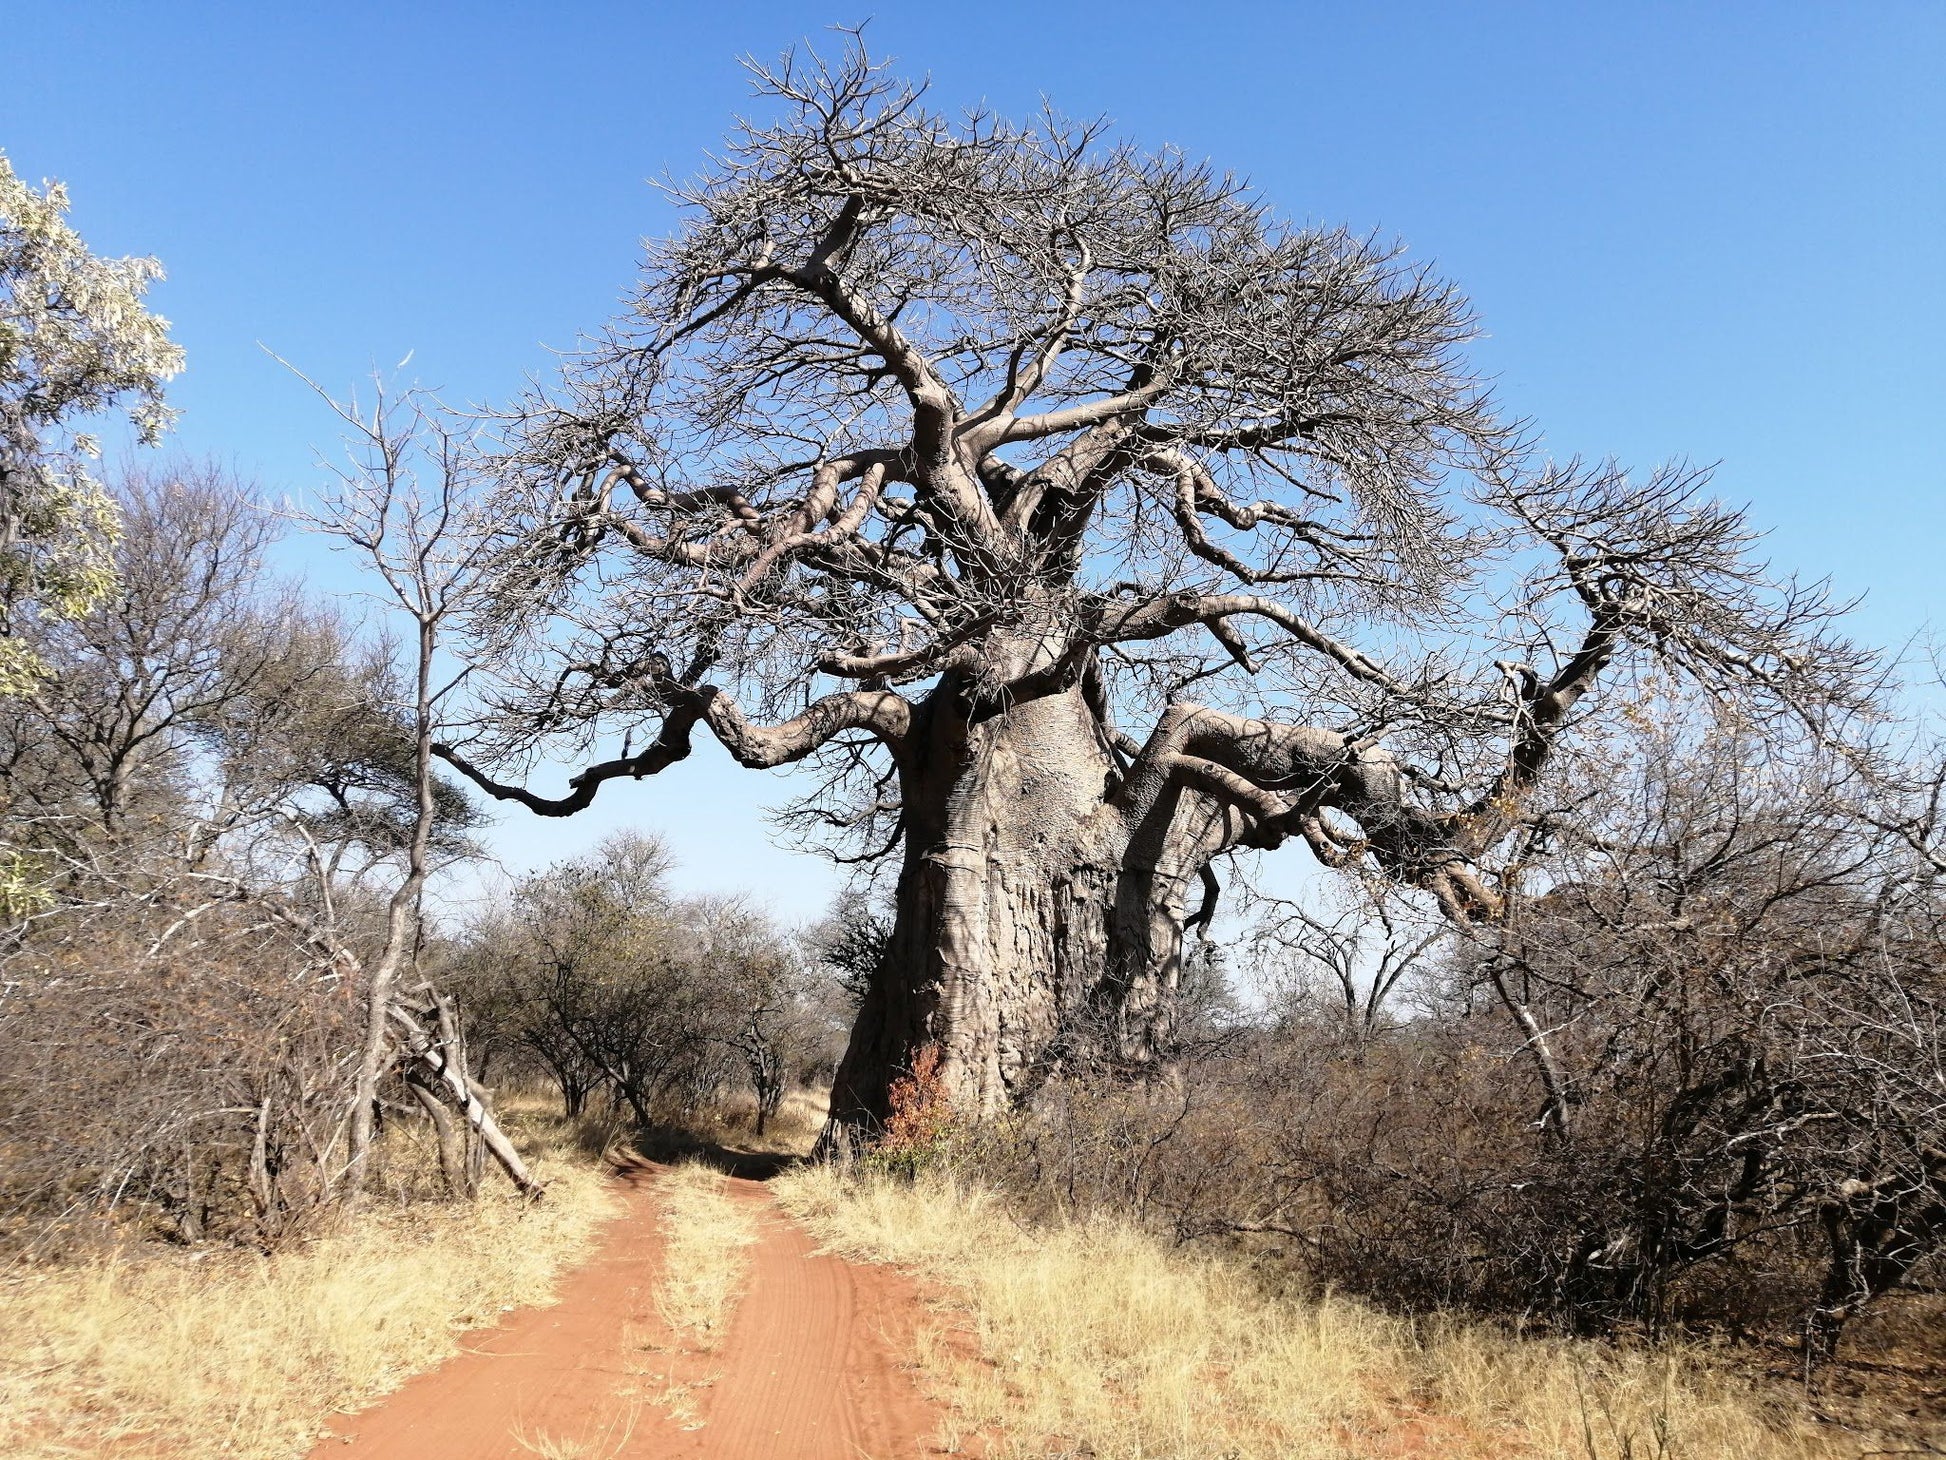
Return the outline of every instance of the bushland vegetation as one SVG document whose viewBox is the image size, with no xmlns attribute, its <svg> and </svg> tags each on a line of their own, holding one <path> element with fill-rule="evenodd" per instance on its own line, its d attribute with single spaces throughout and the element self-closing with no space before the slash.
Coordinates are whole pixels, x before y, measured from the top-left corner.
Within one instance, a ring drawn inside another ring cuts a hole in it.
<svg viewBox="0 0 1946 1460">
<path fill-rule="evenodd" d="M 841 1049 L 848 1008 L 820 952 L 828 933 L 784 929 L 745 896 L 677 897 L 667 887 L 672 858 L 655 838 L 629 832 L 608 839 L 592 852 L 514 881 L 500 909 L 469 923 L 452 943 L 453 977 L 474 1017 L 480 1065 L 520 1082 L 552 1085 L 570 1117 L 599 1104 L 645 1127 L 692 1122 L 733 1090 L 746 1091 L 754 1134 L 762 1138 L 790 1088 L 827 1081 Z"/>
<path fill-rule="evenodd" d="M 273 1245 L 343 1193 L 366 969 L 385 944 L 385 897 L 416 819 L 413 751 L 390 662 L 342 620 L 270 574 L 265 558 L 271 520 L 241 485 L 211 468 L 184 467 L 129 474 L 116 486 L 122 519 L 115 588 L 84 615 L 46 625 L 30 642 L 49 673 L 0 705 L 0 739 L 7 765 L 4 833 L 16 870 L 0 1017 L 0 1097 L 6 1141 L 4 1224 L 13 1241 L 55 1242 L 99 1219 L 189 1241 L 212 1235 Z M 459 850 L 473 815 L 444 787 L 435 797 L 433 839 L 442 850 Z"/>
<path fill-rule="evenodd" d="M 475 814 L 416 742 L 415 656 L 278 577 L 269 558 L 278 518 L 226 471 L 169 461 L 109 475 L 119 519 L 112 588 L 84 610 L 21 628 L 38 670 L 31 688 L 0 701 L 1 823 L 10 876 L 0 960 L 0 1326 L 17 1337 L 0 1369 L 0 1448 L 22 1456 L 114 1444 L 127 1454 L 301 1454 L 332 1420 L 455 1350 L 455 1335 L 513 1305 L 540 1302 L 614 1209 L 600 1157 L 634 1125 L 678 1119 L 717 1138 L 805 1137 L 801 1082 L 829 1076 L 843 1034 L 844 994 L 817 954 L 824 937 L 781 927 L 746 899 L 677 897 L 666 888 L 670 858 L 651 837 L 622 837 L 579 859 L 512 882 L 490 918 L 437 917 L 424 903 L 427 882 L 479 866 Z M 375 1014 L 384 1037 L 376 1063 L 366 1061 Z M 487 1179 L 496 1156 L 514 1181 Z"/>
<path fill-rule="evenodd" d="M 100 1454 L 184 1460 L 244 1455 L 272 1460 L 305 1455 L 352 1412 L 462 1349 L 465 1330 L 492 1324 L 506 1309 L 553 1302 L 559 1275 L 589 1253 L 600 1229 L 620 1209 L 608 1174 L 587 1149 L 603 1132 L 554 1117 L 547 1102 L 512 1096 L 504 1104 L 526 1161 L 547 1187 L 547 1200 L 533 1204 L 508 1185 L 490 1187 L 466 1203 L 445 1199 L 428 1126 L 395 1122 L 382 1138 L 382 1187 L 354 1221 L 313 1222 L 305 1239 L 282 1242 L 272 1252 L 218 1241 L 121 1244 L 57 1262 L 10 1259 L 0 1283 L 0 1328 L 10 1336 L 0 1364 L 0 1448 L 25 1460 Z"/>
<path fill-rule="evenodd" d="M 1945 905 L 1930 850 L 1938 804 L 1937 751 L 1908 739 L 1874 757 L 1766 742 L 1715 701 L 1654 692 L 1557 791 L 1560 815 L 1536 829 L 1506 918 L 1462 928 L 1380 885 L 1314 888 L 1295 902 L 1268 898 L 1190 961 L 1213 975 L 1185 988 L 1166 1071 L 1079 1063 L 1000 1122 L 959 1121 L 922 1060 L 900 1084 L 863 1188 L 837 1203 L 834 1230 L 865 1223 L 864 1247 L 897 1248 L 873 1202 L 966 1206 L 969 1221 L 992 1199 L 1066 1243 L 1120 1242 L 1125 1227 L 1218 1262 L 1182 1268 L 1184 1282 L 1297 1284 L 1296 1293 L 1336 1292 L 1431 1324 L 1415 1363 L 1438 1364 L 1449 1339 L 1498 1351 L 1495 1329 L 1534 1341 L 1526 1359 L 1627 1365 L 1656 1344 L 1688 1366 L 1707 1343 L 1706 1371 L 1762 1373 L 1797 1390 L 1727 1402 L 1780 1444 L 1931 1445 L 1940 1435 L 1941 1272 L 1946 1259 Z M 1674 1453 L 1771 1453 L 1763 1446 L 1696 1431 Z M 1303 1318 L 1374 1339 L 1367 1308 Z M 1637 1448 L 1670 1417 L 1633 1412 Z M 1596 1349 L 1547 1348 L 1548 1334 L 1603 1340 Z M 917 1178 L 917 1195 L 885 1195 L 884 1180 Z M 1720 1381 L 1687 1366 L 1682 1385 Z M 928 1233 L 954 1220 L 928 1208 Z M 1644 1369 L 1622 1387 L 1644 1394 Z"/>
<path fill-rule="evenodd" d="M 938 1166 L 913 1178 L 868 1168 L 845 1175 L 830 1165 L 805 1167 L 782 1177 L 781 1201 L 833 1250 L 858 1259 L 895 1263 L 923 1276 L 939 1298 L 915 1351 L 918 1373 L 947 1409 L 940 1449 L 1005 1457 L 1087 1454 L 1118 1460 L 1160 1455 L 1190 1460 L 1361 1460 L 1368 1456 L 1424 1454 L 1494 1460 L 1512 1454 L 1546 1460 L 1629 1460 L 1642 1456 L 1798 1460 L 1855 1455 L 1874 1444 L 1819 1425 L 1797 1392 L 1734 1372 L 1715 1355 L 1678 1342 L 1648 1349 L 1509 1330 L 1448 1313 L 1388 1311 L 1288 1270 L 1206 1244 L 1178 1245 L 1116 1210 L 1029 1220 L 986 1180 Z"/>
<path fill-rule="evenodd" d="M 1456 1312 L 1602 1340 L 1745 1343 L 1811 1377 L 1936 1296 L 1946 1235 L 1946 763 L 1886 659 L 1846 639 L 1841 605 L 1763 565 L 1752 527 L 1695 471 L 1547 461 L 1466 366 L 1471 315 L 1453 287 L 1366 237 L 1286 226 L 1228 176 L 1107 142 L 1099 125 L 944 118 L 857 47 L 756 72 L 774 117 L 742 129 L 649 260 L 628 317 L 500 416 L 458 416 L 416 392 L 328 402 L 349 443 L 304 525 L 364 567 L 380 613 L 357 621 L 271 571 L 274 516 L 223 470 L 178 462 L 93 475 L 81 417 L 131 403 L 138 437 L 160 433 L 176 353 L 139 301 L 152 264 L 92 260 L 45 196 L 0 173 L 0 769 L 0 1244 L 47 1293 L 107 1252 L 222 1253 L 296 1274 L 304 1244 L 436 1217 L 454 1230 L 549 1200 L 547 1165 L 495 1089 L 542 1095 L 594 1153 L 624 1129 L 778 1139 L 809 1085 L 835 1092 L 821 1147 L 916 1223 L 941 1179 L 1134 1255 L 1138 1235 L 1359 1297 L 1370 1331 Z M 859 868 L 857 888 L 818 929 L 782 928 L 747 897 L 678 895 L 665 848 L 637 833 L 506 883 L 485 913 L 439 915 L 441 882 L 479 874 L 477 789 L 535 814 L 573 815 L 610 780 L 663 774 L 703 727 L 743 764 L 812 772 L 785 825 Z M 1257 891 L 1256 857 L 1302 844 L 1322 871 L 1296 901 Z M 1200 1256 L 1158 1270 L 1169 1300 L 1214 1305 Z M 591 756 L 560 797 L 521 783 L 539 758 Z M 1396 1384 L 1444 1403 L 1458 1391 L 1432 1359 Z M 1276 1357 L 1229 1349 L 1230 1375 L 1273 1374 Z"/>
<path fill-rule="evenodd" d="M 665 890 L 669 859 L 651 838 L 623 838 L 586 857 L 517 881 L 494 918 L 438 925 L 422 910 L 426 883 L 478 859 L 467 798 L 434 775 L 422 733 L 431 708 L 417 656 L 324 607 L 269 570 L 272 516 L 220 470 L 178 463 L 113 482 L 120 519 L 114 588 L 83 614 L 37 623 L 27 642 L 46 674 L 0 704 L 10 925 L 0 946 L 0 1238 L 46 1251 L 111 1233 L 244 1242 L 269 1250 L 385 1183 L 380 1136 L 388 1122 L 430 1127 L 446 1191 L 470 1195 L 491 1157 L 531 1196 L 540 1190 L 496 1118 L 487 1081 L 554 1084 L 570 1117 L 594 1098 L 644 1124 L 666 1109 L 693 1111 L 733 1084 L 749 1088 L 761 1127 L 793 1084 L 830 1070 L 844 1010 L 805 941 L 739 898 L 678 899 Z M 394 500 L 366 499 L 368 541 L 389 551 L 406 490 L 394 481 Z M 396 581 L 411 594 L 440 591 L 423 564 Z"/>
</svg>

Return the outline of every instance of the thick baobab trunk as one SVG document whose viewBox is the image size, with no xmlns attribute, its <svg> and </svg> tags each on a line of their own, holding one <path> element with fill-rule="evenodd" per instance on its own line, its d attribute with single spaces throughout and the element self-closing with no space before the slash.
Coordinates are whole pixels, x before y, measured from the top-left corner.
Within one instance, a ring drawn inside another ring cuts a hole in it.
<svg viewBox="0 0 1946 1460">
<path fill-rule="evenodd" d="M 1083 1060 L 1140 1061 L 1152 1053 L 1168 1017 L 1180 946 L 1182 884 L 1195 881 L 1197 866 L 1169 868 L 1164 837 L 1145 837 L 1112 801 L 1119 773 L 1100 722 L 1077 687 L 984 715 L 966 713 L 963 688 L 949 682 L 928 698 L 915 718 L 904 775 L 905 845 L 894 930 L 865 998 L 833 1087 L 833 1128 L 871 1129 L 887 1115 L 889 1088 L 928 1044 L 939 1046 L 944 1084 L 956 1108 L 974 1116 L 995 1113 L 1028 1096 L 1052 1074 Z"/>
</svg>

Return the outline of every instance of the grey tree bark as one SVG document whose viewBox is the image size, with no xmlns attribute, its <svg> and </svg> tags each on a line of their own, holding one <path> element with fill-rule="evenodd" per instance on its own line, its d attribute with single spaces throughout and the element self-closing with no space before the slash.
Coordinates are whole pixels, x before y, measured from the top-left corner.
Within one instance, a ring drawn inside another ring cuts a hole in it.
<svg viewBox="0 0 1946 1460">
<path fill-rule="evenodd" d="M 961 1109 L 1000 1112 L 1076 1059 L 1145 1067 L 1167 1041 L 1169 1000 L 1178 980 L 1184 893 L 1200 872 L 1191 839 L 1148 833 L 1113 796 L 1123 780 L 1102 724 L 1079 686 L 984 715 L 968 707 L 965 685 L 948 679 L 917 706 L 902 788 L 905 850 L 898 883 L 896 920 L 884 961 L 870 984 L 833 1091 L 833 1117 L 851 1123 L 883 1119 L 888 1087 L 926 1043 L 940 1046 L 942 1076 Z"/>
<path fill-rule="evenodd" d="M 464 442 L 447 413 L 414 391 L 393 399 L 379 382 L 368 412 L 324 397 L 348 429 L 350 458 L 312 523 L 362 553 L 412 627 L 411 691 L 405 714 L 412 728 L 413 808 L 401 850 L 404 866 L 387 904 L 385 939 L 364 980 L 365 1026 L 357 1063 L 348 1131 L 347 1185 L 354 1201 L 362 1198 L 369 1176 L 378 1090 L 384 1076 L 395 1069 L 417 1078 L 415 1096 L 444 1091 L 523 1195 L 536 1198 L 543 1192 L 467 1077 L 450 1013 L 436 994 L 429 994 L 439 1034 L 428 1034 L 402 999 L 402 979 L 416 957 L 426 882 L 432 873 L 442 807 L 434 760 L 435 726 L 453 683 L 438 683 L 441 632 L 478 591 L 492 543 L 466 487 Z M 332 951 L 349 968 L 358 962 L 340 945 Z M 329 906 L 328 875 L 318 879 Z"/>
</svg>

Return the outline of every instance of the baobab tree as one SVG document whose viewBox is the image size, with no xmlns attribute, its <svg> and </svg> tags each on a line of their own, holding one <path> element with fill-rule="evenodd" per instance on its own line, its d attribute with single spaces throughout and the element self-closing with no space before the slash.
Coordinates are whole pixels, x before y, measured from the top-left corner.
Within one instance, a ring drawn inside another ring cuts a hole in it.
<svg viewBox="0 0 1946 1460">
<path fill-rule="evenodd" d="M 700 725 L 745 767 L 811 763 L 810 817 L 856 838 L 857 856 L 898 857 L 896 921 L 835 1082 L 834 1121 L 870 1125 L 918 1048 L 938 1044 L 945 1087 L 966 1112 L 997 1111 L 1081 1057 L 1144 1067 L 1166 1048 L 1185 923 L 1208 918 L 1225 854 L 1302 842 L 1320 861 L 1421 890 L 1460 923 L 1497 916 L 1497 860 L 1519 844 L 1529 798 L 1597 680 L 1652 657 L 1771 712 L 1824 713 L 1862 662 L 1830 629 L 1823 598 L 1761 576 L 1741 517 L 1708 497 L 1706 473 L 1671 467 L 1635 483 L 1616 467 L 1542 462 L 1525 427 L 1502 420 L 1463 351 L 1476 326 L 1458 291 L 1397 247 L 1347 232 L 1286 225 L 1242 182 L 1173 152 L 1141 153 L 1095 123 L 941 115 L 852 41 L 836 61 L 798 53 L 752 71 L 771 117 L 741 124 L 707 173 L 672 190 L 685 222 L 651 246 L 626 312 L 508 414 L 497 487 L 505 535 L 492 611 L 474 624 L 476 662 L 497 677 L 470 737 L 441 752 L 486 791 L 550 816 L 579 812 L 612 780 L 656 775 L 686 757 Z M 550 798 L 504 767 L 630 735 Z"/>
</svg>

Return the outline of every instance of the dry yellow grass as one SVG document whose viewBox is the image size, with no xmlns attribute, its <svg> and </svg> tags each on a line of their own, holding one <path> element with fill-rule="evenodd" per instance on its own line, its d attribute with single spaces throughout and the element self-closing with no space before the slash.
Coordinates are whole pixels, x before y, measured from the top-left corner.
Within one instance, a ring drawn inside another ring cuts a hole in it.
<svg viewBox="0 0 1946 1460">
<path fill-rule="evenodd" d="M 111 1445 L 118 1456 L 165 1454 L 173 1459 L 301 1456 L 338 1411 L 360 1407 L 458 1350 L 463 1330 L 492 1321 L 505 1309 L 550 1302 L 555 1276 L 587 1250 L 602 1221 L 619 1208 L 606 1177 L 565 1124 L 529 1114 L 513 1123 L 549 1193 L 532 1207 L 495 1182 L 477 1203 L 376 1209 L 339 1230 L 267 1259 L 231 1250 L 123 1257 L 84 1265 L 9 1270 L 0 1280 L 0 1452 L 20 1460 L 96 1454 Z"/>
<path fill-rule="evenodd" d="M 761 1137 L 756 1135 L 754 1102 L 745 1094 L 732 1095 L 713 1108 L 687 1114 L 679 1125 L 665 1125 L 651 1132 L 642 1146 L 646 1153 L 661 1159 L 678 1159 L 686 1154 L 707 1154 L 721 1162 L 724 1158 L 809 1155 L 823 1127 L 828 1105 L 827 1096 L 820 1091 L 795 1087 L 789 1091 Z"/>
<path fill-rule="evenodd" d="M 517 1428 L 511 1437 L 522 1452 L 537 1456 L 541 1460 L 613 1460 L 627 1448 L 640 1415 L 640 1401 L 630 1400 L 600 1421 L 592 1434 L 576 1437 L 555 1436 L 542 1429 L 530 1434 Z"/>
<path fill-rule="evenodd" d="M 793 1086 L 785 1095 L 762 1137 L 754 1136 L 754 1116 L 741 1101 L 731 1101 L 728 1108 L 733 1122 L 741 1127 L 741 1144 L 748 1149 L 795 1156 L 809 1156 L 826 1121 L 829 1101 L 827 1091 Z"/>
<path fill-rule="evenodd" d="M 684 1162 L 673 1167 L 657 1184 L 665 1243 L 665 1274 L 656 1299 L 663 1319 L 703 1351 L 715 1350 L 736 1302 L 747 1265 L 745 1250 L 758 1236 L 750 1206 L 730 1196 L 725 1175 L 703 1162 Z"/>
<path fill-rule="evenodd" d="M 920 1354 L 921 1367 L 954 1414 L 946 1444 L 971 1431 L 1009 1435 L 991 1453 L 1011 1457 L 1088 1454 L 1103 1460 L 1312 1460 L 1393 1455 L 1594 1460 L 1803 1460 L 1841 1454 L 1731 1378 L 1682 1351 L 1634 1352 L 1563 1340 L 1514 1338 L 1483 1326 L 1450 1321 L 1412 1323 L 1328 1293 L 1275 1298 L 1233 1260 L 1169 1248 L 1129 1225 L 1101 1220 L 1043 1229 L 1023 1229 L 992 1196 L 940 1178 L 911 1185 L 809 1167 L 778 1179 L 779 1198 L 834 1251 L 912 1268 L 948 1294 L 949 1324 L 971 1331 L 982 1357 L 976 1361 L 936 1333 Z"/>
</svg>

